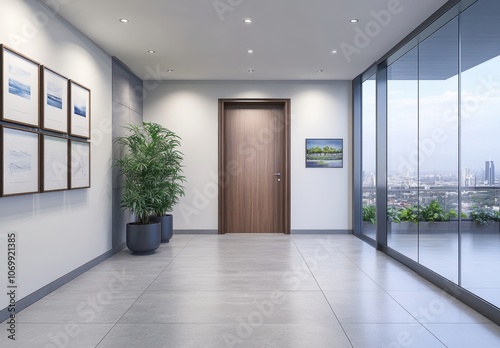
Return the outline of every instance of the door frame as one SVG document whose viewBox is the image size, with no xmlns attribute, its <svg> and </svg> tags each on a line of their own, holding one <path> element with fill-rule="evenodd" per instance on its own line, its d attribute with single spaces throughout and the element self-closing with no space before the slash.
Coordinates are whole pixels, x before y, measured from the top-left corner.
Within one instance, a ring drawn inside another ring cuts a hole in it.
<svg viewBox="0 0 500 348">
<path fill-rule="evenodd" d="M 290 168 L 291 120 L 291 99 L 219 99 L 219 145 L 218 185 L 219 189 L 218 210 L 218 234 L 226 234 L 225 213 L 226 215 L 225 192 L 225 177 L 224 170 L 226 162 L 225 146 L 226 142 L 225 135 L 225 110 L 227 104 L 239 104 L 243 103 L 254 104 L 260 103 L 267 104 L 278 104 L 283 106 L 285 127 L 282 147 L 283 151 L 282 155 L 284 172 L 281 173 L 281 180 L 284 190 L 281 196 L 282 200 L 281 205 L 283 210 L 282 215 L 282 226 L 285 234 L 290 234 L 291 224 L 291 218 L 290 213 L 291 209 L 290 198 L 291 187 L 290 174 Z"/>
</svg>

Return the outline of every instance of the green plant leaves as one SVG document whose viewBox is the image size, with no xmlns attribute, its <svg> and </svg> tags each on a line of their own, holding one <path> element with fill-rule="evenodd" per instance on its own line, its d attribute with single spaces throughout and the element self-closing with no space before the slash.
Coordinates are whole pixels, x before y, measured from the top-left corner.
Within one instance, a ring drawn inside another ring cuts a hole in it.
<svg viewBox="0 0 500 348">
<path fill-rule="evenodd" d="M 121 207 L 131 210 L 136 216 L 139 223 L 147 224 L 151 215 L 161 216 L 171 210 L 181 196 L 185 194 L 183 184 L 185 180 L 182 169 L 183 154 L 178 150 L 181 138 L 171 131 L 158 124 L 145 122 L 140 126 L 128 125 L 129 135 L 115 138 L 114 142 L 122 146 L 125 150 L 125 154 L 115 161 L 114 165 L 119 168 L 120 172 L 124 177 L 124 191 L 121 202 Z"/>
<path fill-rule="evenodd" d="M 418 223 L 419 221 L 436 222 L 442 222 L 449 221 L 453 218 L 457 218 L 458 214 L 455 210 L 451 209 L 447 211 L 434 199 L 430 204 L 418 206 L 419 205 L 412 205 L 406 208 L 388 207 L 388 220 L 394 222 L 407 222 Z M 461 217 L 465 218 L 467 217 L 463 212 Z"/>
<path fill-rule="evenodd" d="M 500 220 L 500 212 L 485 208 L 481 207 L 474 207 L 470 214 L 470 218 L 475 222 L 482 225 L 487 224 L 490 222 L 499 222 Z"/>
<path fill-rule="evenodd" d="M 362 221 L 364 222 L 368 222 L 374 224 L 376 223 L 376 207 L 372 205 L 368 206 L 363 206 L 362 209 Z"/>
</svg>

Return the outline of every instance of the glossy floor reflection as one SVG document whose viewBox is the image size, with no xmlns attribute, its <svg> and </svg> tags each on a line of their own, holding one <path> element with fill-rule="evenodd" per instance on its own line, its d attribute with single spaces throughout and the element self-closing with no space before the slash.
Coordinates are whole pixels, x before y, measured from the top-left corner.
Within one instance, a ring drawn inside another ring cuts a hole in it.
<svg viewBox="0 0 500 348">
<path fill-rule="evenodd" d="M 156 254 L 144 257 L 132 256 L 126 249 L 18 314 L 18 340 L 14 343 L 7 341 L 5 333 L 0 339 L 0 347 L 96 347 L 100 348 L 137 347 L 315 347 L 461 347 L 500 347 L 500 328 L 395 261 L 351 235 L 245 235 L 175 235 L 169 244 L 163 244 Z"/>
<path fill-rule="evenodd" d="M 459 256 L 458 233 L 454 233 L 410 234 L 388 234 L 388 246 L 448 279 L 458 284 L 459 257 L 461 258 L 461 271 L 460 286 L 466 289 L 496 306 L 500 308 L 500 280 L 498 268 L 500 264 L 500 232 L 488 233 L 477 231 L 462 233 L 461 242 L 461 252 Z"/>
</svg>

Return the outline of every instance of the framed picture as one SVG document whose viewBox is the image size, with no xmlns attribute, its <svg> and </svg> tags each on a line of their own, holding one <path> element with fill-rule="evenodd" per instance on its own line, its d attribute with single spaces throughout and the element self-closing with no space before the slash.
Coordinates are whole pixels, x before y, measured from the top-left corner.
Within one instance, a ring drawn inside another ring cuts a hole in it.
<svg viewBox="0 0 500 348">
<path fill-rule="evenodd" d="M 90 188 L 90 173 L 91 175 L 90 166 L 91 165 L 90 158 L 90 143 L 82 141 L 71 140 L 70 145 L 70 157 L 71 161 L 70 172 L 70 189 Z"/>
<path fill-rule="evenodd" d="M 73 81 L 70 81 L 70 135 L 90 139 L 91 111 L 91 94 L 90 90 Z"/>
<path fill-rule="evenodd" d="M 43 135 L 42 138 L 42 192 L 65 190 L 69 189 L 69 179 L 68 181 L 69 168 L 68 139 L 47 135 Z"/>
<path fill-rule="evenodd" d="M 343 168 L 343 139 L 306 139 L 306 168 Z"/>
<path fill-rule="evenodd" d="M 48 130 L 60 133 L 68 133 L 68 79 L 45 67 L 42 68 L 42 94 L 41 107 L 42 119 L 41 117 L 42 128 Z"/>
<path fill-rule="evenodd" d="M 17 129 L 3 126 L 1 130 L 2 136 L 2 196 L 26 194 L 39 192 L 39 135 L 34 132 Z"/>
<path fill-rule="evenodd" d="M 39 127 L 39 89 L 40 65 L 26 57 L 10 49 L 1 44 L 1 74 L 2 78 L 1 91 L 1 120 L 26 125 Z"/>
</svg>

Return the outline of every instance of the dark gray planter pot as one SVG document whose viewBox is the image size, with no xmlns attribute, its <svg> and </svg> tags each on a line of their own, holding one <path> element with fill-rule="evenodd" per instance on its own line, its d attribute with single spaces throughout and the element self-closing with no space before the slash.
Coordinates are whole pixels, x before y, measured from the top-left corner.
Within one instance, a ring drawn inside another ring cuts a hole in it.
<svg viewBox="0 0 500 348">
<path fill-rule="evenodd" d="M 161 217 L 157 217 L 155 216 L 150 218 L 151 221 L 157 222 L 161 223 L 161 242 L 164 243 L 168 243 L 171 238 L 172 238 L 173 234 L 173 216 L 169 214 Z"/>
<path fill-rule="evenodd" d="M 362 224 L 362 233 L 366 235 L 373 236 L 377 235 L 376 234 L 376 224 L 371 224 L 373 223 L 363 221 Z"/>
<path fill-rule="evenodd" d="M 431 222 L 419 221 L 418 223 L 404 222 L 399 223 L 391 222 L 388 225 L 389 233 L 396 234 L 436 234 L 451 233 L 458 234 L 458 221 L 452 220 L 453 221 L 441 222 Z"/>
<path fill-rule="evenodd" d="M 161 242 L 161 223 L 156 223 L 146 224 L 128 223 L 126 230 L 126 244 L 129 250 L 130 250 L 136 255 L 145 255 L 152 254 L 160 246 Z"/>
<path fill-rule="evenodd" d="M 490 222 L 486 224 L 482 224 L 482 225 L 473 221 L 466 221 L 462 220 L 461 225 L 461 229 L 462 233 L 473 234 L 499 234 L 500 232 L 500 222 Z"/>
<path fill-rule="evenodd" d="M 436 222 L 428 222 L 420 221 L 418 225 L 419 227 L 419 234 L 443 234 L 445 233 L 458 234 L 458 221 Z"/>
<path fill-rule="evenodd" d="M 398 223 L 394 222 L 388 222 L 388 233 L 391 234 L 417 234 L 418 232 L 418 226 L 416 223 L 406 222 L 402 222 Z"/>
</svg>

